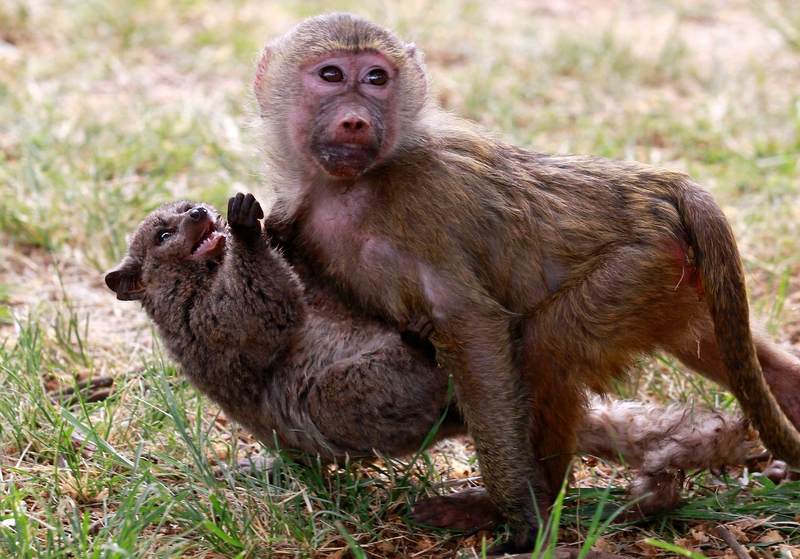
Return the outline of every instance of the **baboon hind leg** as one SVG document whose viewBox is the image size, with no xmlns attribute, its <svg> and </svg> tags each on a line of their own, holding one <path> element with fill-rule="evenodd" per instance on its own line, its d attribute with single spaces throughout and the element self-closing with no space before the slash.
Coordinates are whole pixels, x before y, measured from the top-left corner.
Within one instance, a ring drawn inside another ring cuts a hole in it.
<svg viewBox="0 0 800 559">
<path fill-rule="evenodd" d="M 779 406 L 796 428 L 800 429 L 800 359 L 782 349 L 767 339 L 763 333 L 756 331 L 753 334 L 757 355 L 766 381 Z M 668 351 L 680 359 L 684 364 L 711 380 L 727 388 L 730 387 L 727 370 L 723 364 L 715 338 L 713 325 L 708 314 L 693 320 L 688 328 L 667 347 Z"/>
</svg>

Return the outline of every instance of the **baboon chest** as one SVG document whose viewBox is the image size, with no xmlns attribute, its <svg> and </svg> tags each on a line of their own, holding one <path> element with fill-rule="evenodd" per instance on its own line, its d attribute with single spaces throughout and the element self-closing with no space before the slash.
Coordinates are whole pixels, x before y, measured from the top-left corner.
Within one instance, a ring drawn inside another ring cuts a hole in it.
<svg viewBox="0 0 800 559">
<path fill-rule="evenodd" d="M 408 283 L 408 274 L 416 268 L 413 257 L 399 250 L 389 236 L 382 234 L 372 221 L 374 208 L 370 206 L 369 192 L 355 189 L 343 195 L 329 195 L 316 198 L 310 208 L 302 225 L 303 242 L 310 248 L 318 265 L 365 301 L 383 307 L 395 307 L 399 305 L 400 293 Z"/>
</svg>

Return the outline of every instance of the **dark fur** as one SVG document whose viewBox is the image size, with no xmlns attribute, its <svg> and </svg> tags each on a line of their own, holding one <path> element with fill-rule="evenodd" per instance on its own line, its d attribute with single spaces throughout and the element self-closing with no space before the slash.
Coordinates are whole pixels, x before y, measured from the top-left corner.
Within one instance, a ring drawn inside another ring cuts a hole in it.
<svg viewBox="0 0 800 559">
<path fill-rule="evenodd" d="M 416 451 L 447 407 L 448 376 L 402 343 L 399 334 L 374 321 L 353 321 L 349 312 L 329 301 L 323 306 L 309 305 L 297 277 L 277 251 L 271 249 L 260 233 L 249 241 L 227 225 L 210 206 L 179 202 L 165 205 L 149 215 L 138 228 L 120 265 L 106 275 L 106 283 L 122 299 L 138 299 L 156 326 L 170 356 L 178 362 L 184 375 L 202 392 L 211 397 L 229 416 L 247 428 L 265 445 L 305 451 L 328 460 L 374 456 L 375 450 L 396 456 Z M 226 237 L 223 250 L 210 259 L 194 260 L 186 257 L 196 241 L 197 224 L 187 216 L 197 205 L 205 208 L 209 217 Z M 464 430 L 454 409 L 438 433 L 441 438 Z M 172 229 L 175 233 L 162 244 L 155 242 L 160 231 Z"/>
<path fill-rule="evenodd" d="M 439 110 L 429 93 L 420 53 L 387 29 L 345 13 L 311 18 L 265 47 L 255 77 L 267 166 L 278 197 L 268 221 L 292 262 L 311 272 L 302 279 L 336 287 L 358 308 L 391 321 L 424 314 L 434 318 L 432 339 L 443 367 L 454 376 L 457 397 L 477 449 L 485 482 L 494 503 L 507 515 L 519 550 L 533 545 L 537 517 L 532 492 L 540 506 L 550 503 L 560 486 L 575 445 L 587 387 L 602 392 L 642 354 L 666 349 L 706 376 L 728 386 L 759 430 L 767 447 L 791 463 L 800 465 L 800 436 L 782 411 L 800 424 L 800 362 L 761 338 L 755 347 L 750 331 L 743 269 L 729 225 L 714 199 L 687 175 L 634 163 L 589 157 L 534 153 L 500 142 L 476 126 Z M 347 82 L 318 81 L 317 67 L 335 63 L 354 73 Z M 391 77 L 380 91 L 361 80 L 366 70 L 377 65 Z M 320 151 L 319 145 L 342 147 Z"/>
</svg>

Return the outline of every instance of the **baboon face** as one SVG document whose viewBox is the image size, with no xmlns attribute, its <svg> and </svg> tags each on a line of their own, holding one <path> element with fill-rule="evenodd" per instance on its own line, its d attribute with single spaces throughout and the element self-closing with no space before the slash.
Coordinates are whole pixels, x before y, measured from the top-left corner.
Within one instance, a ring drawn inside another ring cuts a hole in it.
<svg viewBox="0 0 800 559">
<path fill-rule="evenodd" d="M 106 285 L 116 293 L 119 300 L 136 300 L 142 298 L 147 287 L 158 282 L 172 282 L 176 274 L 201 274 L 215 271 L 224 252 L 226 243 L 226 224 L 219 214 L 210 206 L 183 201 L 166 204 L 151 213 L 139 226 L 131 239 L 126 256 L 117 268 L 107 273 L 105 277 Z"/>
<path fill-rule="evenodd" d="M 225 249 L 225 234 L 220 229 L 225 227 L 221 217 L 214 209 L 202 204 L 193 204 L 189 202 L 181 202 L 161 209 L 147 219 L 137 232 L 137 238 L 154 259 L 173 254 L 176 260 L 198 261 L 215 260 Z"/>
<path fill-rule="evenodd" d="M 298 151 L 311 155 L 314 162 L 327 174 L 337 178 L 355 178 L 366 172 L 390 150 L 395 140 L 396 104 L 394 100 L 397 93 L 397 68 L 379 52 L 341 53 L 328 54 L 306 63 L 299 69 L 300 93 L 289 113 L 291 139 Z"/>
</svg>

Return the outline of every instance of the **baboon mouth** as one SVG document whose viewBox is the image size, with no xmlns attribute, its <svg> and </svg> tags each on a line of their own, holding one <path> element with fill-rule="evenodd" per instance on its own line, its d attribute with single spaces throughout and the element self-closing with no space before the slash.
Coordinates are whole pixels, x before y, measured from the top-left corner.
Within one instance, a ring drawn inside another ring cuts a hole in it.
<svg viewBox="0 0 800 559">
<path fill-rule="evenodd" d="M 219 232 L 213 223 L 209 223 L 199 240 L 193 247 L 190 254 L 194 258 L 210 258 L 217 255 L 221 251 L 224 246 L 225 239 L 225 235 Z"/>
<path fill-rule="evenodd" d="M 323 143 L 315 144 L 312 148 L 317 160 L 324 170 L 333 176 L 341 178 L 354 178 L 366 172 L 372 165 L 377 157 L 380 150 L 380 143 L 375 142 L 371 143 L 351 143 L 335 144 Z"/>
</svg>

